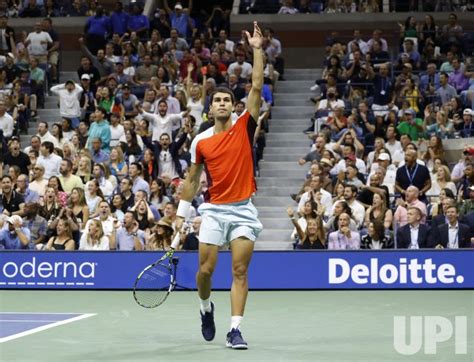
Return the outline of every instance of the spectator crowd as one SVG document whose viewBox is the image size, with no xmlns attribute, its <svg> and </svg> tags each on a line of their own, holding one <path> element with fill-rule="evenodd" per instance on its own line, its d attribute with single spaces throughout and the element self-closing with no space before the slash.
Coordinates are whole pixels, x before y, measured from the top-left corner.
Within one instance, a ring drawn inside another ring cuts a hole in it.
<svg viewBox="0 0 474 362">
<path fill-rule="evenodd" d="M 203 173 L 201 188 L 193 202 L 183 230 L 178 236 L 174 227 L 184 179 L 190 167 L 190 146 L 195 136 L 214 125 L 213 115 L 209 110 L 210 95 L 220 86 L 230 87 L 235 97 L 234 120 L 243 113 L 251 85 L 252 51 L 245 36 L 234 41 L 228 38 L 228 11 L 217 5 L 206 20 L 192 17 L 192 0 L 185 6 L 179 2 L 171 5 L 165 0 L 151 21 L 143 15 L 141 7 L 135 2 L 127 12 L 119 1 L 109 15 L 99 5 L 87 20 L 83 35 L 77 43 L 85 55 L 78 61 L 77 79 L 65 79 L 58 84 L 59 72 L 52 73 L 60 43 L 50 18 L 38 22 L 32 32 L 17 40 L 6 16 L 2 16 L 4 32 L 0 32 L 10 46 L 4 48 L 4 63 L 0 71 L 0 142 L 4 146 L 0 161 L 4 171 L 1 181 L 0 248 L 11 249 L 79 250 L 167 250 L 175 237 L 180 237 L 180 249 L 197 250 L 201 219 L 195 209 L 207 199 L 208 183 Z M 255 173 L 263 151 L 276 81 L 283 72 L 281 45 L 271 29 L 264 29 L 265 79 L 259 125 L 254 136 Z M 38 117 L 37 108 L 42 108 L 49 93 L 56 98 L 59 107 L 55 113 L 57 119 L 50 122 Z M 22 135 L 33 128 L 37 130 L 26 145 L 21 142 Z"/>
<path fill-rule="evenodd" d="M 297 193 L 291 195 L 298 204 L 297 210 L 290 206 L 287 211 L 295 227 L 293 234 L 295 248 L 307 249 L 454 248 L 471 247 L 474 240 L 474 144 L 468 144 L 474 135 L 474 76 L 471 55 L 465 49 L 463 28 L 458 22 L 455 14 L 449 14 L 447 25 L 438 26 L 428 14 L 420 25 L 412 15 L 403 24 L 399 24 L 400 43 L 389 44 L 382 31 L 374 30 L 371 38 L 364 38 L 359 30 L 354 31 L 352 39 L 344 40 L 333 34 L 328 39 L 327 54 L 322 75 L 311 88 L 316 109 L 311 126 L 304 131 L 312 140 L 311 150 L 298 161 L 301 166 L 310 163 L 310 170 Z M 454 147 L 464 149 L 457 163 L 449 163 L 445 146 L 450 139 L 463 143 Z M 394 58 L 389 55 L 391 48 L 397 54 Z"/>
</svg>

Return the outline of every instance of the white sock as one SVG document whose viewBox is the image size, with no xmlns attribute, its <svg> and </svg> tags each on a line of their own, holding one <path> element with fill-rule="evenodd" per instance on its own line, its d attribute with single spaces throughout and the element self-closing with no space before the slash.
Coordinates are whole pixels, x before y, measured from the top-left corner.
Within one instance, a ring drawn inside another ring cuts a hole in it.
<svg viewBox="0 0 474 362">
<path fill-rule="evenodd" d="M 211 305 L 210 298 L 204 300 L 202 299 L 200 299 L 200 307 L 201 311 L 203 314 L 207 312 L 211 312 L 212 310 Z"/>
<path fill-rule="evenodd" d="M 232 316 L 231 319 L 231 325 L 230 329 L 239 329 L 239 327 L 242 321 L 243 317 L 244 316 Z"/>
</svg>

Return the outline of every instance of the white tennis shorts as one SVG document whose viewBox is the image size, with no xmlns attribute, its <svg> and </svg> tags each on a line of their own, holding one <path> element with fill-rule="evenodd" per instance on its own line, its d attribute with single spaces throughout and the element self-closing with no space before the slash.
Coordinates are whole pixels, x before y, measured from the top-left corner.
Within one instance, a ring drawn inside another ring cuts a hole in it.
<svg viewBox="0 0 474 362">
<path fill-rule="evenodd" d="M 217 204 L 205 203 L 200 205 L 198 210 L 201 215 L 202 219 L 199 235 L 200 242 L 220 246 L 224 245 L 239 237 L 245 237 L 251 241 L 255 241 L 263 228 L 262 224 L 258 219 L 258 211 L 252 203 L 250 199 L 236 203 L 224 204 Z"/>
</svg>

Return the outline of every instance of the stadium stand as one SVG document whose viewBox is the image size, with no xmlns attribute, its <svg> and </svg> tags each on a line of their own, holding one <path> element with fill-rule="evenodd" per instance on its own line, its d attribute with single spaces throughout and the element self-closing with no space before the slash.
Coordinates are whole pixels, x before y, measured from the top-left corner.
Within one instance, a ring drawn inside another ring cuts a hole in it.
<svg viewBox="0 0 474 362">
<path fill-rule="evenodd" d="M 0 19 L 0 128 L 2 179 L 2 209 L 0 246 L 6 249 L 85 250 L 167 250 L 172 239 L 170 235 L 182 191 L 182 182 L 190 167 L 190 145 L 195 136 L 213 125 L 213 116 L 209 112 L 209 95 L 221 84 L 230 88 L 236 97 L 235 118 L 243 112 L 250 87 L 252 53 L 244 37 L 232 36 L 230 20 L 232 2 L 196 10 L 196 4 L 166 1 L 146 14 L 139 3 L 111 7 L 74 1 L 68 7 L 45 1 L 45 6 L 29 0 L 20 9 L 8 8 Z M 254 137 L 254 168 L 259 190 L 254 198 L 264 229 L 255 247 L 270 250 L 301 249 L 455 248 L 471 246 L 474 224 L 472 218 L 474 195 L 474 124 L 474 90 L 471 36 L 455 13 L 445 13 L 445 21 L 436 21 L 428 15 L 422 21 L 411 15 L 388 31 L 355 29 L 351 34 L 329 33 L 325 40 L 324 61 L 311 68 L 285 67 L 285 42 L 277 29 L 265 28 L 265 83 L 258 129 Z M 384 12 L 384 2 L 268 1 L 240 2 L 240 12 L 278 13 L 284 17 L 298 12 L 330 14 Z M 64 41 L 54 25 L 58 16 L 84 16 L 84 33 L 75 35 L 73 48 L 81 49 L 82 58 L 67 59 L 74 70 L 62 71 Z M 208 181 L 203 177 L 199 194 L 193 201 L 181 239 L 183 250 L 196 250 L 199 236 L 199 206 L 207 199 Z M 389 3 L 391 10 L 470 11 L 464 2 L 410 2 Z M 449 223 L 454 229 L 459 221 L 471 230 L 454 240 L 437 231 Z M 39 18 L 29 22 L 29 32 L 14 30 L 7 15 Z"/>
</svg>

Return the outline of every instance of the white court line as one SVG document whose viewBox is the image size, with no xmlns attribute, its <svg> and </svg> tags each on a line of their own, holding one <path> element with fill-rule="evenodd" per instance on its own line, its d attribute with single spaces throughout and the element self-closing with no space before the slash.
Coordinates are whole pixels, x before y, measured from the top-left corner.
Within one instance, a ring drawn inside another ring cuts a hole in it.
<svg viewBox="0 0 474 362">
<path fill-rule="evenodd" d="M 81 314 L 89 314 L 87 313 L 83 313 L 77 312 L 73 313 L 59 312 L 0 312 L 0 315 L 5 314 L 19 314 L 26 315 L 24 314 L 35 315 L 62 315 Z"/>
<path fill-rule="evenodd" d="M 80 320 L 91 317 L 97 315 L 94 313 L 88 313 L 82 315 L 71 318 L 61 321 L 31 329 L 29 330 L 12 335 L 6 337 L 0 338 L 0 343 L 2 343 L 22 337 L 26 336 L 42 331 L 59 326 L 71 323 Z M 67 314 L 65 313 L 54 313 L 57 314 Z M 54 314 L 52 313 L 45 313 L 48 314 Z"/>
<path fill-rule="evenodd" d="M 22 320 L 20 319 L 16 320 L 4 319 L 0 319 L 0 322 L 16 322 L 14 323 L 21 322 L 39 323 L 43 322 L 48 323 L 53 322 L 57 322 L 57 320 Z"/>
</svg>

